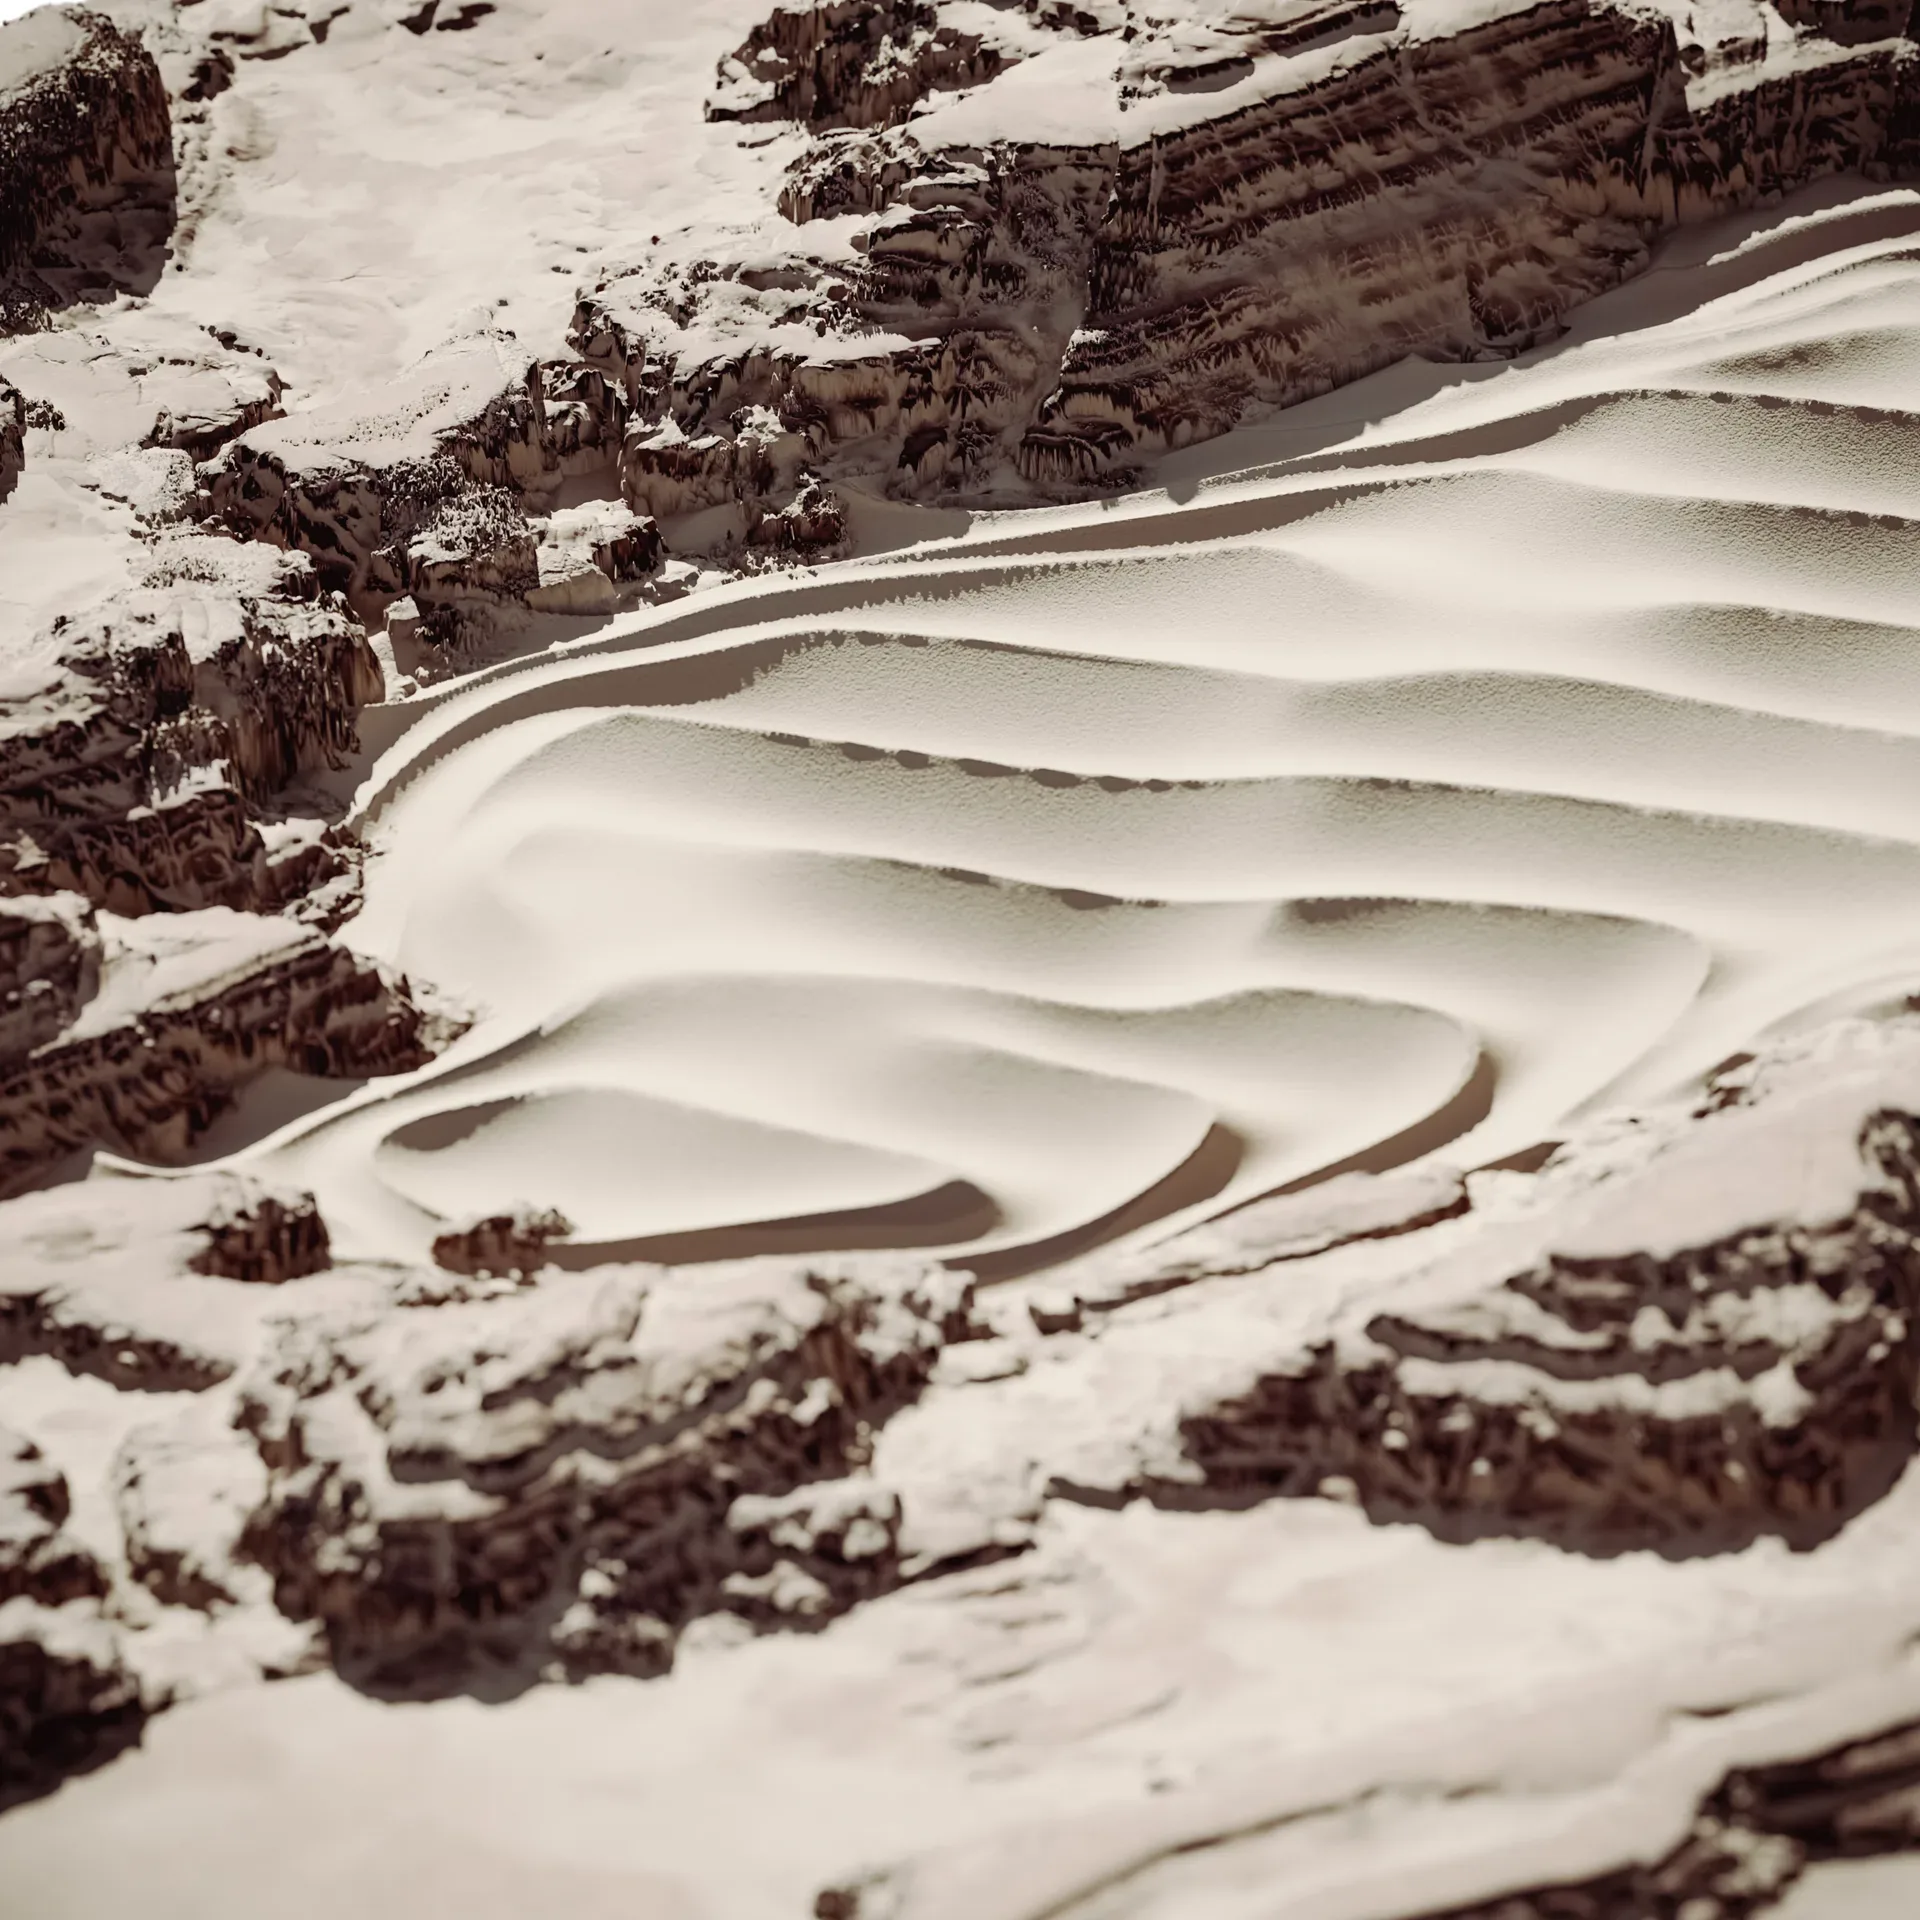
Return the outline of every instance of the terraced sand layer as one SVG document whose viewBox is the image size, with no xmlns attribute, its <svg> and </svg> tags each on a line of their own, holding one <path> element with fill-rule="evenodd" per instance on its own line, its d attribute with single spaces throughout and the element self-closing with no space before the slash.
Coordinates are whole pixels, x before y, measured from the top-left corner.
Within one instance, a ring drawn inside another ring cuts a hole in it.
<svg viewBox="0 0 1920 1920">
<path fill-rule="evenodd" d="M 996 1274 L 1039 1266 L 1085 1244 L 1349 1168 L 1499 1161 L 1606 1105 L 1663 1094 L 1771 1033 L 1899 998 L 1920 966 L 1920 654 L 1914 650 L 1920 202 L 1902 191 L 1780 220 L 1594 308 L 1574 344 L 1394 408 L 1395 373 L 1318 404 L 1365 429 L 1318 452 L 1101 508 L 977 520 L 958 541 L 811 579 L 744 587 L 485 677 L 411 720 L 364 787 L 359 814 L 378 851 L 350 940 L 481 1010 L 469 1036 L 433 1069 L 366 1093 L 260 1150 L 260 1163 L 314 1188 L 349 1250 L 421 1253 L 446 1221 L 516 1199 L 572 1221 L 565 1261 L 882 1244 L 931 1248 Z"/>
</svg>

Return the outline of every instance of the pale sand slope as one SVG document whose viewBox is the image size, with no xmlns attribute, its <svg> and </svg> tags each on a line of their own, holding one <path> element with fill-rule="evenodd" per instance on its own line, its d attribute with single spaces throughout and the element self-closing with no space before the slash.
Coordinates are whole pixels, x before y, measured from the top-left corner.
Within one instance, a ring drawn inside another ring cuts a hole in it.
<svg viewBox="0 0 1920 1920">
<path fill-rule="evenodd" d="M 1595 1107 L 1660 1095 L 1770 1032 L 1900 998 L 1920 971 L 1920 670 L 1913 406 L 1920 393 L 1920 197 L 1899 191 L 1792 218 L 1603 303 L 1577 345 L 1440 393 L 1304 460 L 1120 505 L 980 521 L 958 545 L 808 580 L 745 587 L 388 714 L 402 732 L 361 793 L 377 857 L 352 940 L 474 1006 L 477 1025 L 443 1062 L 369 1090 L 245 1157 L 317 1191 L 343 1253 L 421 1257 L 443 1223 L 519 1200 L 565 1212 L 584 1259 L 876 1244 L 937 1246 L 995 1273 L 1040 1265 L 1091 1238 L 1226 1205 L 1343 1164 L 1482 1163 L 1529 1147 Z"/>
</svg>

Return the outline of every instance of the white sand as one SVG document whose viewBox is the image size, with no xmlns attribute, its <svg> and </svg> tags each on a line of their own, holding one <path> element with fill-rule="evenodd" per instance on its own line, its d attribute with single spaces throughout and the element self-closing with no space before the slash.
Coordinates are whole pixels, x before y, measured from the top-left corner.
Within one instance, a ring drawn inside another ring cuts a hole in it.
<svg viewBox="0 0 1920 1920">
<path fill-rule="evenodd" d="M 959 542 L 814 579 L 735 588 L 409 709 L 360 802 L 379 853 L 351 939 L 481 1010 L 449 1059 L 294 1131 L 258 1157 L 317 1190 L 345 1248 L 420 1254 L 440 1222 L 512 1197 L 563 1209 L 588 1243 L 818 1245 L 819 1227 L 762 1225 L 830 1211 L 862 1243 L 921 1195 L 912 1241 L 1031 1266 L 1125 1207 L 1142 1228 L 1343 1164 L 1483 1163 L 1552 1136 L 1597 1106 L 1661 1095 L 1762 1036 L 1903 992 L 1920 966 L 1920 676 L 1908 407 L 1920 380 L 1920 197 L 1899 191 L 1787 219 L 1601 304 L 1569 348 L 1448 387 L 1302 462 L 1204 481 L 1194 497 L 981 521 Z"/>
</svg>

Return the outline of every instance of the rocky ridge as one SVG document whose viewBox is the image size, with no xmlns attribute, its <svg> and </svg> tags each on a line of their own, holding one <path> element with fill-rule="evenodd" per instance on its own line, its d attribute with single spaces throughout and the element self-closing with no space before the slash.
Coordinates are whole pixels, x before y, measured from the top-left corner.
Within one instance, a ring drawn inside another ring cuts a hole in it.
<svg viewBox="0 0 1920 1920">
<path fill-rule="evenodd" d="M 1574 306 L 1640 271 L 1658 234 L 1845 170 L 1903 178 L 1916 161 L 1913 45 L 1896 13 L 1807 13 L 1790 48 L 1769 41 L 1765 20 L 1707 43 L 1690 24 L 1571 0 L 1548 0 L 1461 28 L 1388 9 L 1301 8 L 1189 30 L 1113 8 L 1047 23 L 970 8 L 781 10 L 722 65 L 713 116 L 803 120 L 817 136 L 789 168 L 779 205 L 803 243 L 759 233 L 738 254 L 650 260 L 589 290 L 576 317 L 574 345 L 626 401 L 621 484 L 634 507 L 669 516 L 738 501 L 748 526 L 804 484 L 849 484 L 906 498 L 1051 499 L 1121 482 L 1155 454 L 1221 433 L 1251 414 L 1323 393 L 1413 352 L 1439 360 L 1499 358 L 1555 337 Z M 1098 89 L 1085 46 L 1109 46 L 1114 62 L 1101 139 L 1037 138 L 996 105 L 995 76 L 1030 60 L 1073 61 L 1073 84 Z M 990 36 L 962 59 L 963 18 Z"/>
<path fill-rule="evenodd" d="M 558 1215 L 503 1219 L 449 1238 L 436 1271 L 338 1263 L 312 1201 L 216 1175 L 88 1183 L 9 1202 L 0 1341 L 122 1388 L 193 1395 L 180 1417 L 129 1444 L 115 1469 L 121 1547 L 77 1561 L 58 1537 L 60 1497 L 24 1450 L 21 1568 L 78 1567 L 83 1592 L 18 1617 L 37 1648 L 46 1610 L 77 1609 L 111 1645 L 89 1666 L 101 1743 L 123 1737 L 129 1702 L 171 1698 L 141 1653 L 149 1604 L 200 1615 L 215 1639 L 264 1623 L 375 1692 L 500 1691 L 602 1671 L 659 1673 L 684 1632 L 810 1629 L 899 1587 L 1023 1550 L 1048 1504 L 1242 1505 L 1275 1497 L 1332 1500 L 1455 1538 L 1517 1532 L 1585 1556 L 1650 1545 L 1673 1557 L 1728 1552 L 1768 1532 L 1806 1549 L 1879 1497 L 1913 1454 L 1920 1027 L 1902 1021 L 1831 1028 L 1720 1080 L 1702 1100 L 1578 1138 L 1537 1174 L 1350 1176 L 1328 1191 L 1284 1196 L 1141 1250 L 1094 1256 L 1058 1279 L 975 1295 L 966 1276 L 891 1255 L 576 1271 L 551 1263 L 570 1231 Z M 1823 1848 L 1905 1844 L 1906 1764 L 1860 1753 L 1818 1767 L 1731 1781 L 1674 1860 L 1513 1915 L 1646 1913 L 1746 1915 Z M 47 1681 L 34 1752 L 90 1753 L 65 1682 Z M 225 1488 L 211 1534 L 186 1489 Z"/>
<path fill-rule="evenodd" d="M 11 26 L 0 42 L 0 331 L 34 323 L 50 309 L 150 272 L 152 257 L 171 226 L 174 167 L 167 94 L 156 63 L 140 41 L 100 14 L 77 9 L 41 11 Z"/>
</svg>

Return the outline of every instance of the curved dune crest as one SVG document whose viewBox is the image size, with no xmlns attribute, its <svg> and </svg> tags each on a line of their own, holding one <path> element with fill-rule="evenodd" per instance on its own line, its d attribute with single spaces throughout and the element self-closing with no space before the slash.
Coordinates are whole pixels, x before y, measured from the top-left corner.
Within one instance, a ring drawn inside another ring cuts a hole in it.
<svg viewBox="0 0 1920 1920">
<path fill-rule="evenodd" d="M 956 1261 L 1146 1224 L 1126 1202 L 1156 1188 L 1155 1228 L 1347 1165 L 1494 1160 L 1551 1137 L 1597 1103 L 1664 1092 L 1804 1013 L 1872 1003 L 1920 954 L 1920 748 L 1910 416 L 1897 405 L 1917 203 L 1892 196 L 1796 221 L 1703 271 L 1707 304 L 1636 327 L 1633 290 L 1600 304 L 1578 343 L 1419 404 L 1337 452 L 1208 481 L 1195 497 L 981 524 L 955 546 L 733 593 L 731 619 L 694 607 L 448 693 L 386 755 L 362 798 L 376 850 L 355 941 L 482 1010 L 453 1059 L 302 1124 L 260 1158 L 314 1185 L 345 1244 L 376 1248 L 397 1217 L 371 1168 L 435 1115 L 510 1100 L 522 1200 L 570 1213 L 562 1113 L 588 1062 L 595 1100 L 690 1101 L 734 1127 L 712 1170 L 651 1211 L 649 1123 L 602 1113 L 607 1219 L 580 1243 L 727 1231 L 800 1213 L 776 1138 L 880 1158 L 823 1209 L 887 1207 L 956 1180 L 985 1200 L 950 1216 Z M 409 1158 L 409 1205 L 439 1217 L 482 1208 L 504 1165 L 471 1149 Z M 1212 1127 L 1239 1143 L 1221 1180 L 1190 1191 L 1173 1178 Z M 1861 364 L 1883 382 L 1871 406 L 1822 381 Z M 630 1132 L 631 1192 L 611 1171 Z"/>
</svg>

